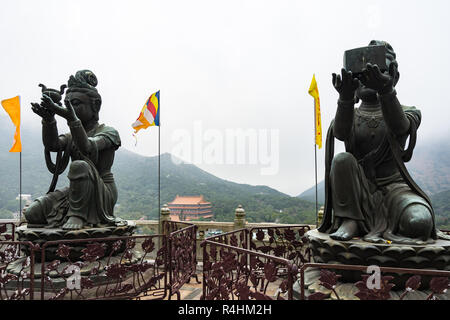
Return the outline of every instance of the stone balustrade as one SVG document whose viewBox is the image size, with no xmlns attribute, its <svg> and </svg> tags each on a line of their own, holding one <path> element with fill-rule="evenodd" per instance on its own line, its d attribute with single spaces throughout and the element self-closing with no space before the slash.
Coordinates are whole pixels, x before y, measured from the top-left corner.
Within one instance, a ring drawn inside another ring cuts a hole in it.
<svg viewBox="0 0 450 320">
<path fill-rule="evenodd" d="M 188 222 L 196 225 L 198 229 L 197 238 L 197 257 L 198 261 L 202 261 L 200 244 L 205 239 L 210 236 L 219 234 L 213 234 L 210 232 L 216 232 L 225 233 L 244 228 L 250 229 L 252 228 L 261 227 L 288 226 L 284 224 L 270 223 L 250 223 L 245 220 L 245 210 L 240 204 L 235 211 L 235 218 L 233 222 L 200 221 L 192 220 Z M 170 221 L 170 210 L 165 204 L 161 209 L 160 221 L 156 220 L 136 220 L 137 232 L 140 234 L 155 234 L 159 233 L 161 221 Z M 315 225 L 310 225 L 311 229 L 317 228 Z"/>
</svg>

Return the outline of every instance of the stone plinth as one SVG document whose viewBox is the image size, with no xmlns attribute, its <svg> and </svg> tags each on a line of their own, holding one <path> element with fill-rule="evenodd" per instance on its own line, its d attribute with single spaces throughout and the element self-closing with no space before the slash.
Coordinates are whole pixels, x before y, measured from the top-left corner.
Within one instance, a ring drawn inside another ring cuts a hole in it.
<svg viewBox="0 0 450 320">
<path fill-rule="evenodd" d="M 437 240 L 434 244 L 412 245 L 393 244 L 384 243 L 378 244 L 366 242 L 360 239 L 356 239 L 348 241 L 337 241 L 330 238 L 328 234 L 318 232 L 317 230 L 311 230 L 306 234 L 310 242 L 311 253 L 313 262 L 319 263 L 357 265 L 373 265 L 384 267 L 443 270 L 450 271 L 450 241 L 446 240 Z M 361 272 L 353 271 L 335 271 L 342 275 L 342 281 L 353 282 L 361 280 Z M 396 281 L 398 286 L 411 275 L 404 275 L 400 276 L 393 274 L 388 274 L 396 277 Z"/>
</svg>

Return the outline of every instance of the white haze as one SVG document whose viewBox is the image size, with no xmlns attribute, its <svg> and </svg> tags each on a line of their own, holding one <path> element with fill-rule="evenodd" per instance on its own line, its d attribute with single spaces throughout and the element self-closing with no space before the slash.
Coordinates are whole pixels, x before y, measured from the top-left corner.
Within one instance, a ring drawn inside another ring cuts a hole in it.
<svg viewBox="0 0 450 320">
<path fill-rule="evenodd" d="M 100 121 L 119 129 L 124 148 L 143 155 L 152 156 L 157 154 L 158 128 L 152 128 L 139 132 L 137 147 L 130 128 L 145 101 L 152 92 L 161 90 L 161 152 L 171 152 L 173 145 L 172 134 L 179 128 L 193 133 L 193 123 L 200 121 L 204 129 L 256 129 L 279 130 L 279 173 L 274 175 L 261 175 L 259 165 L 198 165 L 221 178 L 243 183 L 268 185 L 291 195 L 296 195 L 314 184 L 313 100 L 306 92 L 314 72 L 318 83 L 321 101 L 324 134 L 335 113 L 337 95 L 331 84 L 331 73 L 340 71 L 344 50 L 367 45 L 373 39 L 385 40 L 391 43 L 397 54 L 401 76 L 397 89 L 400 101 L 406 105 L 414 105 L 422 110 L 423 121 L 419 132 L 418 147 L 432 140 L 444 138 L 448 132 L 449 105 L 448 96 L 450 66 L 449 1 L 303 1 L 210 1 L 91 1 L 16 1 L 3 1 L 0 16 L 0 98 L 5 99 L 20 94 L 22 99 L 23 117 L 22 126 L 40 126 L 40 120 L 30 110 L 30 102 L 40 100 L 39 82 L 56 89 L 79 69 L 92 69 L 99 79 L 98 89 L 103 99 Z M 318 172 L 320 181 L 324 173 L 324 148 L 318 150 Z M 61 130 L 67 130 L 63 122 L 59 120 Z"/>
</svg>

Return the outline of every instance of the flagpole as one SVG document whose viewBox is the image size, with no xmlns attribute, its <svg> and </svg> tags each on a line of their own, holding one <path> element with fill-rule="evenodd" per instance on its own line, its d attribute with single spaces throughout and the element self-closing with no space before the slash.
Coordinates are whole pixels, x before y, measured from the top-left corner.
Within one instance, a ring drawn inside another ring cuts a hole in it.
<svg viewBox="0 0 450 320">
<path fill-rule="evenodd" d="M 19 162 L 19 199 L 19 224 L 21 220 L 22 210 L 22 151 L 20 151 Z"/>
<path fill-rule="evenodd" d="M 161 120 L 160 122 L 161 116 L 161 111 L 160 100 L 160 96 L 159 94 L 158 109 L 159 117 L 158 122 L 159 120 L 158 131 L 158 209 L 159 207 L 158 216 L 158 222 L 160 219 L 161 210 L 160 193 L 160 171 L 161 173 L 160 166 L 160 134 Z"/>
<path fill-rule="evenodd" d="M 22 213 L 22 146 L 21 146 L 19 158 L 19 222 L 20 224 Z M 19 135 L 21 131 L 21 121 L 19 121 Z M 20 113 L 20 98 L 20 94 L 19 97 L 19 115 Z"/>
<path fill-rule="evenodd" d="M 316 106 L 316 102 L 314 98 L 314 141 L 315 161 L 315 199 L 316 219 L 316 225 L 318 228 L 318 200 L 317 181 L 317 143 L 316 139 L 317 135 L 317 129 Z"/>
<path fill-rule="evenodd" d="M 158 216 L 158 220 L 160 220 L 161 205 L 160 198 L 160 124 L 158 127 L 158 205 L 159 211 Z"/>
</svg>

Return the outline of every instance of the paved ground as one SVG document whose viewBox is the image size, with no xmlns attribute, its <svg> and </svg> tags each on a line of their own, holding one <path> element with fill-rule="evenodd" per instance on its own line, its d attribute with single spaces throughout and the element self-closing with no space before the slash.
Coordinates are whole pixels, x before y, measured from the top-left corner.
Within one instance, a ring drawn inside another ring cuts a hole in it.
<svg viewBox="0 0 450 320">
<path fill-rule="evenodd" d="M 197 276 L 200 283 L 198 284 L 195 279 L 196 278 L 191 278 L 190 283 L 186 283 L 180 290 L 180 300 L 199 300 L 203 292 L 203 279 L 202 277 L 203 275 L 201 270 L 197 272 Z M 267 291 L 268 295 L 275 298 L 281 280 L 269 284 Z M 176 294 L 171 297 L 172 301 L 178 299 Z M 149 298 L 146 297 L 142 297 L 141 300 L 145 300 Z M 168 300 L 167 296 L 164 300 Z"/>
<path fill-rule="evenodd" d="M 202 296 L 203 284 L 202 274 L 201 272 L 197 274 L 200 285 L 196 282 L 195 278 L 191 278 L 191 279 L 190 283 L 185 284 L 180 290 L 180 299 L 183 300 L 200 300 L 201 294 Z M 177 299 L 177 295 L 173 295 L 171 299 Z"/>
</svg>

